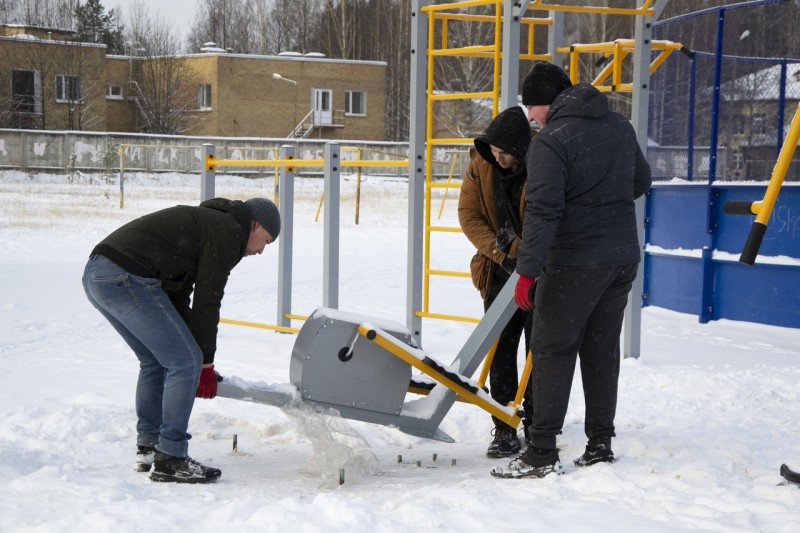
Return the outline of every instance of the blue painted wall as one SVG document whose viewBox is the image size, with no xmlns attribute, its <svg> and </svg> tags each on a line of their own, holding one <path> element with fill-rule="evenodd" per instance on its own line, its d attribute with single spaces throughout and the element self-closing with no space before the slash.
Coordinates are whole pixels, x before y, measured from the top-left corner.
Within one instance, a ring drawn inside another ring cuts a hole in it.
<svg viewBox="0 0 800 533">
<path fill-rule="evenodd" d="M 701 322 L 723 318 L 789 327 L 800 328 L 800 186 L 784 183 L 774 207 L 755 265 L 749 267 L 737 261 L 756 217 L 747 215 L 729 215 L 724 212 L 724 203 L 730 200 L 761 201 L 767 185 L 717 184 L 712 185 L 695 183 L 656 183 L 648 195 L 646 215 L 643 304 L 657 306 L 685 313 L 696 314 Z"/>
</svg>

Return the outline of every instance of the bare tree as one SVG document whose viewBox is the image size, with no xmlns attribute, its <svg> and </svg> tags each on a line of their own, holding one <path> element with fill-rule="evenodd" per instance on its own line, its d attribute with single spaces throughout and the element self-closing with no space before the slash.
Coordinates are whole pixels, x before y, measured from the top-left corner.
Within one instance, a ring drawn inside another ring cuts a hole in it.
<svg viewBox="0 0 800 533">
<path fill-rule="evenodd" d="M 152 17 L 146 7 L 137 0 L 134 1 L 128 12 L 126 40 L 129 46 L 138 52 L 136 57 L 131 59 L 136 63 L 136 68 L 131 68 L 132 76 L 128 86 L 134 95 L 133 99 L 137 108 L 138 126 L 140 131 L 151 133 L 170 134 L 179 134 L 185 132 L 192 118 L 192 111 L 197 109 L 197 86 L 192 72 L 188 67 L 184 58 L 179 55 L 180 44 L 177 37 L 163 17 Z"/>
</svg>

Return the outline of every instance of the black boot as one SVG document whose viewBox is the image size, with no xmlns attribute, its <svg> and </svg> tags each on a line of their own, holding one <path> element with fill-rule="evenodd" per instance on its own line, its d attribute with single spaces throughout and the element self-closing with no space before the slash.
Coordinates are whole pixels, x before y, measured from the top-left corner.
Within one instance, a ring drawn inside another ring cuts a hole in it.
<svg viewBox="0 0 800 533">
<path fill-rule="evenodd" d="M 150 446 L 137 446 L 136 463 L 134 470 L 137 472 L 149 472 L 153 463 L 156 449 Z"/>
<path fill-rule="evenodd" d="M 487 450 L 486 455 L 491 458 L 504 458 L 519 453 L 520 446 L 516 430 L 504 423 L 500 423 L 492 430 L 494 437 Z"/>
<path fill-rule="evenodd" d="M 613 463 L 615 459 L 614 454 L 609 445 L 603 444 L 599 444 L 595 445 L 587 445 L 584 453 L 572 463 L 577 467 L 584 467 L 593 465 L 601 462 L 608 463 Z"/>
<path fill-rule="evenodd" d="M 221 470 L 203 465 L 190 457 L 175 457 L 156 451 L 155 458 L 149 479 L 158 482 L 195 483 L 207 483 L 215 481 L 221 476 Z"/>
<path fill-rule="evenodd" d="M 542 449 L 529 445 L 525 452 L 504 467 L 495 467 L 489 472 L 493 477 L 518 479 L 525 478 L 541 478 L 554 473 L 558 475 L 563 474 L 563 469 L 559 459 L 558 450 L 554 449 Z"/>
</svg>

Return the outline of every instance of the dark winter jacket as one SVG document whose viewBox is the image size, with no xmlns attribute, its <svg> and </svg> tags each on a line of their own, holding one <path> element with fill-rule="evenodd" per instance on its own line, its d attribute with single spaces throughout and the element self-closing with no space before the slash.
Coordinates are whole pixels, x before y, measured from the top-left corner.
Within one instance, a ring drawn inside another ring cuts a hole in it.
<svg viewBox="0 0 800 533">
<path fill-rule="evenodd" d="M 133 275 L 160 279 L 163 288 L 188 326 L 203 353 L 204 363 L 211 363 L 214 359 L 221 302 L 230 271 L 244 257 L 251 227 L 250 211 L 243 202 L 217 198 L 202 203 L 198 206 L 176 206 L 158 211 L 134 220 L 114 231 L 95 247 L 91 254 L 103 255 Z"/>
<path fill-rule="evenodd" d="M 649 190 L 651 183 L 650 168 L 638 144 L 635 132 L 629 121 L 619 114 L 609 111 L 607 97 L 590 84 L 581 83 L 566 89 L 552 103 L 547 116 L 547 124 L 532 141 L 527 156 L 528 175 L 523 240 L 517 266 L 518 273 L 537 278 L 546 265 L 566 269 L 583 269 L 639 263 L 641 251 L 638 239 L 634 200 Z"/>
<path fill-rule="evenodd" d="M 520 107 L 516 106 L 505 110 L 495 117 L 483 134 L 477 137 L 474 142 L 477 152 L 472 158 L 463 180 L 459 198 L 458 214 L 461 227 L 467 237 L 477 250 L 470 263 L 470 269 L 473 282 L 483 298 L 487 298 L 492 278 L 497 275 L 507 279 L 509 275 L 500 266 L 507 257 L 516 258 L 522 240 L 518 237 L 512 242 L 508 255 L 495 248 L 497 231 L 508 223 L 517 235 L 522 235 L 522 218 L 524 206 L 525 156 L 531 136 L 530 124 Z M 514 156 L 520 164 L 517 171 L 512 173 L 500 167 L 491 152 L 491 144 Z"/>
</svg>

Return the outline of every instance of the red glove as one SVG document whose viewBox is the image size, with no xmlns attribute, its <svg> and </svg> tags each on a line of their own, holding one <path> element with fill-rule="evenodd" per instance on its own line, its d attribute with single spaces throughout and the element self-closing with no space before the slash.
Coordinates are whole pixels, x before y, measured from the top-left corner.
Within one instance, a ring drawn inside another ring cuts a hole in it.
<svg viewBox="0 0 800 533">
<path fill-rule="evenodd" d="M 202 368 L 200 375 L 199 383 L 196 394 L 196 397 L 200 398 L 211 399 L 215 398 L 217 391 L 217 385 L 220 380 L 220 376 L 215 372 L 213 364 L 211 366 Z"/>
<path fill-rule="evenodd" d="M 535 278 L 520 274 L 520 275 L 515 287 L 515 301 L 518 307 L 526 311 L 532 310 L 534 305 L 533 300 L 532 290 L 535 286 L 536 279 Z"/>
</svg>

